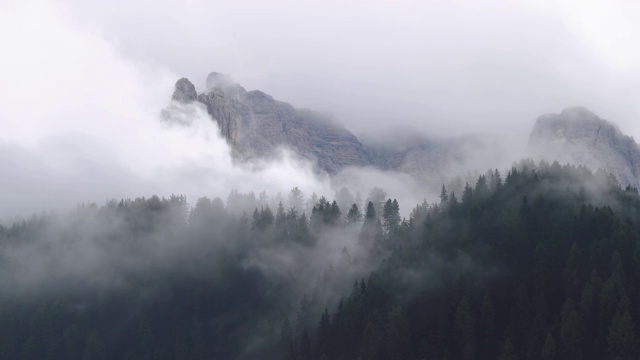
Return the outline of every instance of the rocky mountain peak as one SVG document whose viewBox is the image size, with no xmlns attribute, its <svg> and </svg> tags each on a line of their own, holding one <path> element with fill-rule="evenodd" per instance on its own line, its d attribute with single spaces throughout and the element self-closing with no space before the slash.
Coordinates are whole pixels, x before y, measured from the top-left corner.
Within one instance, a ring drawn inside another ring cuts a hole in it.
<svg viewBox="0 0 640 360">
<path fill-rule="evenodd" d="M 583 107 L 573 107 L 562 110 L 559 114 L 549 114 L 539 117 L 530 135 L 527 152 L 529 156 L 538 159 L 555 160 L 585 165 L 595 170 L 601 168 L 613 174 L 622 185 L 629 185 L 636 186 L 640 185 L 640 149 L 632 138 L 624 135 L 615 124 L 600 118 L 594 113 Z"/>
<path fill-rule="evenodd" d="M 299 156 L 315 161 L 321 169 L 333 173 L 347 166 L 362 166 L 370 164 L 366 151 L 354 135 L 343 127 L 334 123 L 328 116 L 311 111 L 297 109 L 285 102 L 275 100 L 272 96 L 258 90 L 247 91 L 227 75 L 212 71 L 206 79 L 206 88 L 203 93 L 197 94 L 192 84 L 186 79 L 179 79 L 172 99 L 184 102 L 196 100 L 205 106 L 209 114 L 218 124 L 221 134 L 233 148 L 234 154 L 241 159 L 248 159 L 275 156 L 280 148 L 287 148 L 294 151 Z"/>
<path fill-rule="evenodd" d="M 445 141 L 433 139 L 392 136 L 392 144 L 388 146 L 380 145 L 363 146 L 355 135 L 334 121 L 329 115 L 303 109 L 298 109 L 259 90 L 247 91 L 227 75 L 212 71 L 206 79 L 206 90 L 198 95 L 193 84 L 186 77 L 177 81 L 172 99 L 184 103 L 197 101 L 206 107 L 208 113 L 219 126 L 221 134 L 231 145 L 237 158 L 244 160 L 274 156 L 280 148 L 288 148 L 299 156 L 316 162 L 319 168 L 331 173 L 336 173 L 349 166 L 371 166 L 408 173 L 423 181 L 434 178 L 433 174 L 453 173 L 465 167 L 469 156 L 484 146 L 482 141 L 470 141 L 466 139 Z M 526 155 L 534 159 L 586 165 L 593 170 L 603 169 L 613 174 L 622 185 L 640 186 L 640 149 L 632 138 L 624 135 L 615 124 L 601 118 L 585 107 L 575 106 L 564 109 L 560 112 L 539 116 L 530 135 Z M 436 183 L 441 184 L 442 179 L 436 179 Z"/>
<path fill-rule="evenodd" d="M 582 106 L 572 106 L 574 107 L 569 107 L 562 110 L 560 114 L 561 118 L 569 120 L 583 121 L 590 120 L 596 120 L 600 118 L 597 115 L 588 109 Z"/>
<path fill-rule="evenodd" d="M 329 114 L 306 109 L 298 109 L 288 103 L 275 99 L 270 95 L 259 90 L 247 91 L 227 75 L 212 71 L 207 78 L 205 91 L 199 94 L 187 79 L 179 79 L 173 98 L 182 102 L 196 101 L 204 106 L 213 120 L 217 122 L 221 134 L 229 143 L 237 160 L 248 160 L 278 155 L 280 148 L 287 148 L 298 156 L 315 162 L 319 168 L 331 174 L 335 174 L 349 167 L 369 166 L 402 172 L 412 176 L 421 183 L 438 191 L 443 182 L 448 180 L 448 176 L 461 174 L 466 169 L 465 160 L 480 147 L 484 147 L 484 140 L 463 138 L 447 140 L 415 136 L 415 131 L 406 131 L 412 136 L 383 136 L 390 141 L 387 145 L 379 145 L 380 140 L 373 140 L 366 148 L 354 134 L 340 124 Z"/>
<path fill-rule="evenodd" d="M 188 103 L 196 101 L 198 95 L 196 91 L 195 86 L 186 78 L 180 78 L 176 83 L 174 88 L 174 92 L 172 96 L 172 100 L 184 103 Z"/>
<path fill-rule="evenodd" d="M 230 100 L 235 100 L 239 101 L 246 94 L 246 90 L 232 79 L 229 75 L 224 74 L 216 72 L 212 72 L 207 76 L 206 83 L 206 89 L 205 93 L 213 93 L 226 98 Z"/>
</svg>

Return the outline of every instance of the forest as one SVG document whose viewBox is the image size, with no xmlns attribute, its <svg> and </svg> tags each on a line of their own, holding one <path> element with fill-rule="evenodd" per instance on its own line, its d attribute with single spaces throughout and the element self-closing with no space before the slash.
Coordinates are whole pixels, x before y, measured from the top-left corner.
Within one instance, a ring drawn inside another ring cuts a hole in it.
<svg viewBox="0 0 640 360">
<path fill-rule="evenodd" d="M 287 196 L 231 192 L 226 200 L 202 198 L 191 206 L 183 195 L 116 200 L 100 205 L 83 203 L 67 213 L 44 213 L 0 227 L 0 359 L 284 359 L 288 360 L 443 359 L 639 359 L 640 347 L 636 325 L 640 319 L 640 199 L 637 188 L 621 186 L 612 175 L 578 166 L 522 160 L 504 173 L 494 169 L 465 182 L 460 179 L 442 186 L 439 201 L 401 204 L 375 187 L 364 200 L 343 188 L 333 199 L 304 194 L 296 187 Z M 413 209 L 402 216 L 401 205 Z"/>
</svg>

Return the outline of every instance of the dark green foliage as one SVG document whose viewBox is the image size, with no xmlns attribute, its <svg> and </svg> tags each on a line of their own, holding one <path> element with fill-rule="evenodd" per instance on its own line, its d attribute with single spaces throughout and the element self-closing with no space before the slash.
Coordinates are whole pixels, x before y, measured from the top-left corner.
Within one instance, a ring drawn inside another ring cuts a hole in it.
<svg viewBox="0 0 640 360">
<path fill-rule="evenodd" d="M 449 200 L 449 196 L 445 187 L 443 183 L 441 190 L 440 197 L 440 203 L 441 205 L 445 205 L 447 204 Z"/>
<path fill-rule="evenodd" d="M 640 318 L 640 199 L 636 189 L 619 187 L 608 175 L 579 167 L 523 161 L 502 176 L 495 170 L 442 190 L 438 204 L 416 204 L 407 222 L 400 217 L 400 205 L 379 189 L 371 192 L 364 217 L 348 191 L 339 191 L 341 201 L 351 205 L 345 216 L 337 201 L 316 198 L 306 211 L 301 191 L 295 188 L 273 213 L 264 195 L 231 193 L 225 206 L 220 199 L 199 199 L 190 212 L 184 197 L 137 199 L 78 207 L 64 222 L 49 214 L 0 228 L 0 266 L 2 271 L 0 301 L 0 359 L 322 359 L 639 359 L 640 351 L 636 326 Z M 33 289 L 18 280 L 31 278 L 12 262 L 14 254 L 47 239 L 72 249 L 90 227 L 99 250 L 116 253 L 111 264 L 120 270 L 106 282 L 94 274 L 80 276 L 46 269 L 47 281 Z M 266 250 L 286 258 L 301 255 L 310 267 L 329 236 L 345 241 L 355 230 L 359 250 L 353 261 L 343 259 L 343 267 L 303 281 L 322 285 L 305 294 L 292 285 L 292 271 L 255 266 Z M 341 277 L 352 291 L 326 285 L 329 276 Z M 373 273 L 345 271 L 370 262 Z M 131 266 L 120 264 L 135 259 Z M 166 258 L 160 249 L 173 255 Z"/>
<path fill-rule="evenodd" d="M 359 240 L 360 243 L 368 247 L 374 247 L 379 248 L 382 246 L 383 238 L 383 230 L 380 222 L 377 217 L 375 208 L 373 203 L 369 202 L 367 206 L 367 210 L 365 216 L 364 222 L 360 233 Z"/>
<path fill-rule="evenodd" d="M 540 360 L 554 360 L 558 358 L 557 356 L 556 349 L 555 341 L 552 335 L 553 334 L 548 334 L 543 346 L 540 358 L 542 359 Z"/>
<path fill-rule="evenodd" d="M 504 345 L 502 348 L 502 352 L 500 353 L 499 360 L 515 360 L 519 358 L 515 354 L 516 352 L 510 338 L 507 338 L 504 343 Z"/>
<path fill-rule="evenodd" d="M 365 216 L 365 220 L 369 221 L 376 220 L 377 218 L 376 211 L 373 202 L 369 201 L 371 202 L 368 202 L 367 208 Z"/>
<path fill-rule="evenodd" d="M 609 335 L 607 339 L 608 345 L 608 354 L 610 359 L 636 359 L 638 355 L 638 347 L 634 321 L 626 310 L 624 313 L 618 312 L 614 318 L 609 329 Z"/>
<path fill-rule="evenodd" d="M 317 204 L 313 207 L 312 211 L 311 220 L 311 224 L 314 230 L 317 231 L 322 227 L 327 225 L 331 226 L 340 225 L 341 223 L 341 211 L 338 206 L 336 200 L 330 203 L 323 197 L 321 197 Z"/>
<path fill-rule="evenodd" d="M 392 254 L 370 278 L 365 292 L 354 290 L 336 311 L 329 342 L 334 345 L 328 359 L 354 358 L 387 359 L 396 357 L 434 359 L 569 359 L 638 358 L 639 354 L 635 324 L 640 314 L 635 310 L 640 302 L 640 249 L 638 242 L 640 200 L 635 192 L 621 189 L 608 175 L 590 173 L 586 168 L 544 164 L 539 168 L 528 161 L 508 171 L 505 183 L 496 170 L 479 177 L 475 187 L 465 186 L 461 203 L 444 189 L 438 205 L 420 204 L 412 210 L 408 235 L 411 240 L 400 247 L 391 247 Z M 382 326 L 380 318 L 406 319 L 409 330 L 404 345 L 399 347 L 398 326 Z M 398 241 L 400 234 L 392 231 L 384 215 L 387 242 Z M 374 229 L 375 209 L 370 203 L 369 224 Z M 386 201 L 385 215 L 391 214 L 392 201 Z M 398 350 L 405 347 L 409 350 L 399 355 Z M 342 341 L 345 334 L 349 334 L 349 341 Z M 597 274 L 605 274 L 605 282 Z M 397 309 L 404 309 L 401 318 Z"/>
<path fill-rule="evenodd" d="M 310 338 L 307 330 L 306 327 L 303 331 L 301 339 L 300 350 L 300 359 L 303 360 L 312 360 L 312 354 Z"/>
<path fill-rule="evenodd" d="M 396 307 L 389 313 L 388 322 L 386 333 L 387 337 L 387 358 L 391 360 L 399 360 L 410 359 L 412 356 L 412 348 L 410 331 L 406 315 L 402 308 Z"/>
<path fill-rule="evenodd" d="M 479 319 L 479 325 L 478 342 L 480 358 L 491 358 L 496 356 L 495 347 L 496 349 L 496 326 L 495 309 L 491 298 L 488 293 L 485 293 L 480 310 Z"/>
<path fill-rule="evenodd" d="M 363 216 L 357 205 L 358 204 L 353 203 L 347 214 L 347 223 L 352 224 L 360 222 L 362 220 Z"/>
<path fill-rule="evenodd" d="M 383 220 L 385 228 L 389 232 L 393 233 L 397 231 L 400 225 L 401 219 L 399 211 L 399 205 L 396 199 L 392 200 L 388 199 L 385 204 L 383 210 Z"/>
<path fill-rule="evenodd" d="M 471 360 L 476 358 L 475 333 L 474 315 L 471 310 L 471 306 L 468 298 L 463 296 L 456 310 L 454 321 L 454 331 L 456 335 L 457 347 L 456 347 L 459 351 L 459 359 Z"/>
</svg>

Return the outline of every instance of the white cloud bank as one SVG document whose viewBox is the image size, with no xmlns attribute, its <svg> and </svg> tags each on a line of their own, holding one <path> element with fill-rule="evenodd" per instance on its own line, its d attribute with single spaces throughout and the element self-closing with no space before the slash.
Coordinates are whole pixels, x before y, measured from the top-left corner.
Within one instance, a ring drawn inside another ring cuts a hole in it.
<svg viewBox="0 0 640 360">
<path fill-rule="evenodd" d="M 140 62 L 124 55 L 115 44 L 94 33 L 75 27 L 54 7 L 43 2 L 18 4 L 2 8 L 0 15 L 0 48 L 4 49 L 0 61 L 0 173 L 0 217 L 24 215 L 46 209 L 57 209 L 72 206 L 80 202 L 102 202 L 111 198 L 157 195 L 186 194 L 191 202 L 201 195 L 226 197 L 230 190 L 249 191 L 287 192 L 295 185 L 309 192 L 328 193 L 328 180 L 317 180 L 310 165 L 296 161 L 285 153 L 280 161 L 261 165 L 258 171 L 232 165 L 229 147 L 219 134 L 218 128 L 202 108 L 195 106 L 173 106 L 174 116 L 188 116 L 192 124 L 188 127 L 161 122 L 160 111 L 167 106 L 177 75 L 162 67 Z"/>
</svg>

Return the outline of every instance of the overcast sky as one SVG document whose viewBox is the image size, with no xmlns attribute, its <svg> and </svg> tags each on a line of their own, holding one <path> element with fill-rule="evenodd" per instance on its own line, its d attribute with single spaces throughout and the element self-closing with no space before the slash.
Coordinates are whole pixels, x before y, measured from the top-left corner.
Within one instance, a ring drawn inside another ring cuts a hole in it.
<svg viewBox="0 0 640 360">
<path fill-rule="evenodd" d="M 189 77 L 200 88 L 208 71 L 227 72 L 248 89 L 260 89 L 294 105 L 330 111 L 356 131 L 389 124 L 406 123 L 438 131 L 483 131 L 495 127 L 527 133 L 538 115 L 574 105 L 586 105 L 602 117 L 616 121 L 627 133 L 640 134 L 640 48 L 640 3 L 632 0 L 518 1 L 389 0 L 337 1 L 222 1 L 200 0 L 174 1 L 136 1 L 124 0 L 102 1 L 73 0 L 64 4 L 69 18 L 119 44 L 123 52 L 165 66 L 177 75 Z"/>
<path fill-rule="evenodd" d="M 158 124 L 158 113 L 167 105 L 175 80 L 186 75 L 201 89 L 210 70 L 229 74 L 249 90 L 260 89 L 294 105 L 331 112 L 350 129 L 362 133 L 391 126 L 413 126 L 428 134 L 460 134 L 472 132 L 500 132 L 510 142 L 523 146 L 537 115 L 580 104 L 619 124 L 623 131 L 640 139 L 640 3 L 633 1 L 382 1 L 313 1 L 109 0 L 0 0 L 0 167 L 0 219 L 22 204 L 22 211 L 34 211 L 60 202 L 101 201 L 111 197 L 175 193 L 224 196 L 232 185 L 246 191 L 254 185 L 277 192 L 302 183 L 312 190 L 326 188 L 326 184 L 312 177 L 309 170 L 286 159 L 257 175 L 232 167 L 225 143 L 213 135 L 216 130 L 201 124 L 187 131 L 169 131 Z"/>
</svg>

